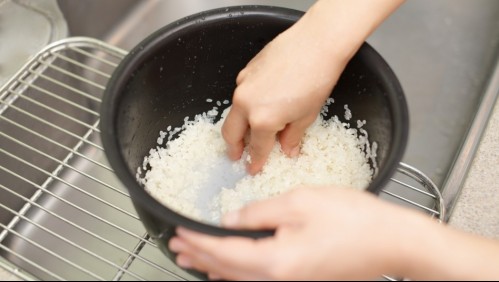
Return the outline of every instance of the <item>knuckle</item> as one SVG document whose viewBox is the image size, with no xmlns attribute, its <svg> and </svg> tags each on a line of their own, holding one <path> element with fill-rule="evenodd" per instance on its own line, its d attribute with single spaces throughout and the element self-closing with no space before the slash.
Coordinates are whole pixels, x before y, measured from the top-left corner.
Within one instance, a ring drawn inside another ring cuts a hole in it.
<svg viewBox="0 0 499 282">
<path fill-rule="evenodd" d="M 242 85 L 238 85 L 234 91 L 234 93 L 232 99 L 232 106 L 235 107 L 242 108 L 246 108 L 249 102 L 248 97 L 250 96 L 251 92 L 245 85 L 241 84 Z"/>
<path fill-rule="evenodd" d="M 257 111 L 252 113 L 249 117 L 249 123 L 252 129 L 258 130 L 261 131 L 276 132 L 282 129 L 279 122 L 272 113 L 264 111 Z"/>
<path fill-rule="evenodd" d="M 245 77 L 246 77 L 248 71 L 245 69 L 244 69 L 240 71 L 237 76 L 236 80 L 236 84 L 239 85 L 243 82 Z"/>
<path fill-rule="evenodd" d="M 266 150 L 267 149 L 264 144 L 256 142 L 251 142 L 250 140 L 249 147 L 250 153 L 252 156 L 253 157 L 259 157 L 263 155 L 264 155 L 264 150 Z"/>
</svg>

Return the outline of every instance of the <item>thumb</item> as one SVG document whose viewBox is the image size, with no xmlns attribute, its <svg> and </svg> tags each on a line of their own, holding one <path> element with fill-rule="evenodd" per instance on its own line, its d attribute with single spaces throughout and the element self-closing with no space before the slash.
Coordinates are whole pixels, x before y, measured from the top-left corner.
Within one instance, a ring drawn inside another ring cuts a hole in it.
<svg viewBox="0 0 499 282">
<path fill-rule="evenodd" d="M 231 212 L 225 215 L 222 219 L 222 225 L 229 228 L 246 229 L 275 229 L 281 225 L 289 222 L 292 218 L 292 213 L 290 210 L 290 206 L 286 204 L 286 198 L 281 196 L 271 199 L 252 203 L 248 205 L 240 210 Z"/>
</svg>

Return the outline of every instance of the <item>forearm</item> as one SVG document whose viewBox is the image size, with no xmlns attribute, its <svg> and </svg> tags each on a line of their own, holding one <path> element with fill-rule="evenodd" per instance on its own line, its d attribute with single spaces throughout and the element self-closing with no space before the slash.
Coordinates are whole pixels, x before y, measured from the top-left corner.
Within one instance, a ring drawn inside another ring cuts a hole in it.
<svg viewBox="0 0 499 282">
<path fill-rule="evenodd" d="M 401 0 L 318 0 L 306 13 L 293 28 L 305 30 L 311 40 L 315 42 L 311 48 L 316 48 L 323 54 L 329 54 L 336 58 L 341 57 L 347 62 L 355 53 L 368 36 L 395 10 L 405 1 Z"/>
</svg>

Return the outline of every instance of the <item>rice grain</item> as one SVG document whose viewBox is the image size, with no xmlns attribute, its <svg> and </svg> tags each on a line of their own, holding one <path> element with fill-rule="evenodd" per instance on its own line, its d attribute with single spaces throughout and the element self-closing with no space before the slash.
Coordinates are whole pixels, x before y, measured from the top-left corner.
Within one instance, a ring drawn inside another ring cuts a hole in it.
<svg viewBox="0 0 499 282">
<path fill-rule="evenodd" d="M 161 131 L 158 140 L 158 147 L 151 149 L 150 154 L 144 159 L 143 166 L 137 170 L 137 179 L 152 196 L 171 209 L 193 219 L 213 224 L 219 224 L 220 217 L 227 212 L 238 209 L 253 201 L 257 201 L 277 196 L 300 185 L 330 185 L 334 187 L 347 187 L 357 189 L 366 189 L 376 171 L 376 143 L 370 144 L 367 132 L 362 127 L 367 121 L 357 121 L 357 128 L 350 128 L 349 124 L 343 123 L 335 116 L 325 121 L 327 106 L 308 129 L 302 141 L 300 156 L 288 158 L 282 151 L 277 140 L 262 171 L 254 176 L 247 175 L 245 168 L 249 155 L 246 147 L 240 160 L 232 163 L 226 156 L 225 143 L 221 135 L 221 127 L 229 109 L 222 112 L 220 121 L 214 122 L 221 111 L 215 106 L 212 110 L 196 116 L 192 119 L 186 118 L 183 126 L 172 130 L 170 125 L 166 131 Z M 345 104 L 345 118 L 350 119 L 352 114 Z M 162 142 L 166 136 L 168 141 L 165 146 Z M 178 138 L 171 137 L 178 132 Z M 371 168 L 369 161 L 373 164 L 375 169 Z M 328 99 L 327 104 L 334 100 Z M 216 105 L 221 106 L 217 100 Z"/>
</svg>

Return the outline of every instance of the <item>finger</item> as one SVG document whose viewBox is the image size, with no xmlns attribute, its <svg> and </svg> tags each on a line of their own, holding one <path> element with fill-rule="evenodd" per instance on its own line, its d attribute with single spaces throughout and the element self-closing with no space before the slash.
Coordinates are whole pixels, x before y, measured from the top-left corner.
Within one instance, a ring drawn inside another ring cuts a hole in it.
<svg viewBox="0 0 499 282">
<path fill-rule="evenodd" d="M 191 253 L 181 253 L 177 255 L 175 263 L 182 268 L 187 269 L 194 269 L 205 274 L 210 273 L 214 273 L 212 269 L 217 269 L 218 262 L 214 261 L 212 257 L 204 253 L 198 251 Z"/>
<path fill-rule="evenodd" d="M 234 280 L 256 281 L 258 270 L 259 269 L 251 270 L 241 270 L 237 268 L 233 267 L 229 267 L 210 256 L 198 250 L 197 252 L 189 254 L 182 253 L 177 256 L 177 264 L 184 268 L 195 269 L 202 272 L 207 273 L 210 280 L 221 280 L 222 278 L 231 280 L 236 281 Z M 260 280 L 266 280 L 264 279 L 257 279 Z M 188 265 L 186 267 L 182 265 Z"/>
<path fill-rule="evenodd" d="M 175 237 L 170 240 L 169 246 L 171 250 L 177 253 L 175 263 L 182 268 L 187 269 L 195 269 L 201 272 L 211 273 L 213 277 L 219 277 L 220 275 L 214 273 L 219 273 L 213 271 L 220 271 L 219 269 L 221 264 L 212 256 L 188 242 L 180 237 Z M 236 274 L 236 272 L 232 272 L 230 273 L 224 273 L 225 276 L 230 275 L 232 276 Z"/>
<path fill-rule="evenodd" d="M 214 273 L 208 273 L 208 276 L 209 280 L 221 280 L 223 277 L 218 274 Z"/>
<path fill-rule="evenodd" d="M 267 159 L 275 144 L 277 132 L 272 131 L 255 129 L 251 129 L 251 133 L 250 137 L 249 148 L 250 162 L 249 160 L 248 170 L 249 174 L 254 175 L 260 171 L 263 167 L 267 160 Z"/>
<path fill-rule="evenodd" d="M 191 249 L 195 251 L 189 254 L 194 266 L 198 261 L 207 272 L 227 275 L 229 274 L 223 270 L 228 268 L 236 272 L 244 272 L 248 270 L 255 270 L 260 269 L 266 265 L 265 260 L 261 258 L 269 251 L 269 246 L 268 242 L 272 239 L 265 239 L 255 240 L 243 237 L 219 237 L 211 236 L 191 231 L 180 227 L 177 231 L 178 236 L 188 244 Z M 266 249 L 262 248 L 263 245 Z"/>
<path fill-rule="evenodd" d="M 244 149 L 244 137 L 248 128 L 248 123 L 246 119 L 242 113 L 238 109 L 233 107 L 229 112 L 222 126 L 222 135 L 227 145 L 227 154 L 231 160 L 236 160 L 240 159 Z"/>
<path fill-rule="evenodd" d="M 180 237 L 173 237 L 169 242 L 169 249 L 176 254 L 175 262 L 179 267 L 187 269 L 196 269 L 202 272 L 207 272 L 209 268 L 205 265 L 207 260 L 206 255 L 201 256 L 199 252 L 196 248 L 192 246 Z"/>
<path fill-rule="evenodd" d="M 296 215 L 296 209 L 291 198 L 296 196 L 291 193 L 285 193 L 285 194 L 266 200 L 251 203 L 239 210 L 228 213 L 222 219 L 222 225 L 229 228 L 240 229 L 250 229 L 254 230 L 271 229 L 278 229 L 278 227 L 292 223 L 298 219 Z"/>
<path fill-rule="evenodd" d="M 251 270 L 237 270 L 225 267 L 220 269 L 220 273 L 209 273 L 208 276 L 210 280 L 220 280 L 222 279 L 232 281 L 269 281 L 269 275 L 264 275 L 265 273 L 259 269 Z"/>
<path fill-rule="evenodd" d="M 181 238 L 177 236 L 171 238 L 168 243 L 168 247 L 172 252 L 177 253 L 181 253 L 192 252 L 192 250 L 188 244 Z"/>
<path fill-rule="evenodd" d="M 279 141 L 281 145 L 281 148 L 284 153 L 290 157 L 298 156 L 300 149 L 301 140 L 302 140 L 305 132 L 309 125 L 308 123 L 302 122 L 295 122 L 287 125 L 285 129 L 279 133 Z"/>
</svg>

